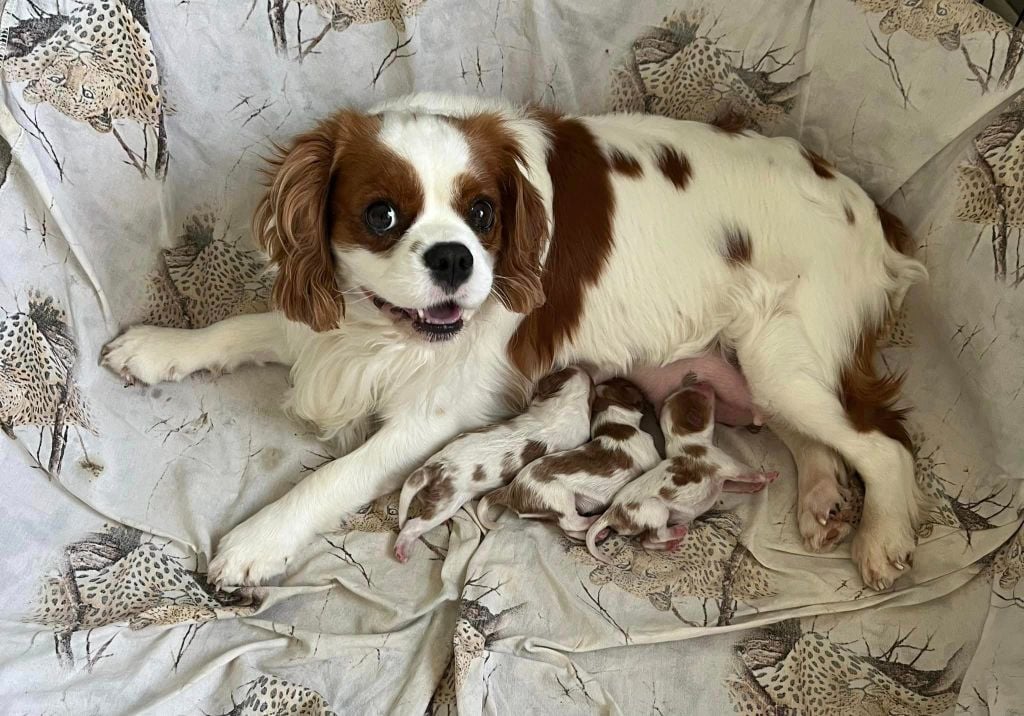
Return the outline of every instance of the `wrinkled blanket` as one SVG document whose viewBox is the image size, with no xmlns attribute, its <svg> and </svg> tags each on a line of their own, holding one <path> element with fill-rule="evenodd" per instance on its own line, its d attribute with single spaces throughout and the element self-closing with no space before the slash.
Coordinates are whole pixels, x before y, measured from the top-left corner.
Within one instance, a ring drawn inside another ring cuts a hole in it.
<svg viewBox="0 0 1024 716">
<path fill-rule="evenodd" d="M 198 0 L 10 0 L 2 12 L 0 172 L 0 525 L 0 701 L 9 712 L 57 714 L 458 713 L 762 713 L 881 714 L 1008 713 L 1024 711 L 1024 542 L 1021 537 L 1024 403 L 1024 115 L 1023 34 L 970 0 L 832 0 L 596 2 L 592 0 L 279 0 L 217 3 Z M 485 538 L 464 512 L 417 543 L 407 566 L 393 561 L 396 499 L 380 498 L 301 555 L 282 584 L 246 593 L 218 591 L 204 577 L 213 544 L 231 527 L 331 458 L 328 448 L 278 410 L 288 375 L 283 368 L 243 369 L 224 377 L 196 376 L 178 384 L 126 388 L 97 365 L 98 349 L 124 325 L 139 322 L 191 328 L 267 307 L 269 282 L 247 226 L 260 190 L 261 155 L 340 105 L 361 106 L 414 90 L 440 90 L 539 102 L 569 112 L 640 111 L 705 121 L 736 113 L 764 133 L 796 137 L 855 179 L 910 226 L 932 282 L 914 289 L 887 338 L 883 361 L 906 374 L 918 482 L 937 502 L 920 533 L 915 568 L 888 593 L 865 590 L 843 544 L 832 554 L 807 554 L 796 530 L 793 460 L 769 431 L 719 430 L 720 443 L 739 457 L 783 472 L 770 490 L 700 519 L 677 553 L 655 553 L 617 536 L 603 544 L 608 566 L 546 525 L 506 518 Z"/>
</svg>

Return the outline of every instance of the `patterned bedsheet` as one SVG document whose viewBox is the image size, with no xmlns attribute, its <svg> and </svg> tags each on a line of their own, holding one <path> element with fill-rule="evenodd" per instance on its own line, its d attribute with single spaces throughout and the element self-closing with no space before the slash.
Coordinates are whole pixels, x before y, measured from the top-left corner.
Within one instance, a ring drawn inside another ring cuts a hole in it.
<svg viewBox="0 0 1024 716">
<path fill-rule="evenodd" d="M 3 10 L 0 181 L 0 535 L 0 702 L 6 712 L 58 714 L 467 713 L 793 713 L 874 714 L 1016 713 L 1024 710 L 1024 560 L 1021 426 L 1024 422 L 1024 98 L 1024 35 L 970 0 L 689 0 L 622 3 L 587 0 L 279 0 L 217 3 L 200 0 L 9 0 Z M 281 584 L 243 594 L 218 591 L 204 579 L 211 547 L 226 530 L 331 458 L 330 449 L 279 411 L 287 371 L 267 368 L 128 389 L 96 364 L 102 344 L 129 322 L 194 327 L 267 307 L 268 280 L 247 228 L 260 188 L 261 156 L 335 107 L 370 103 L 413 90 L 442 90 L 541 102 L 568 111 L 632 110 L 703 120 L 736 113 L 765 133 L 795 136 L 849 174 L 908 223 L 933 280 L 913 291 L 888 337 L 883 359 L 891 370 L 906 370 L 918 480 L 937 502 L 920 534 L 915 569 L 886 594 L 864 589 L 843 546 L 830 555 L 805 552 L 795 527 L 793 461 L 769 431 L 720 430 L 720 443 L 744 459 L 783 471 L 771 490 L 700 519 L 677 553 L 652 553 L 621 537 L 605 542 L 606 565 L 546 525 L 504 518 L 486 538 L 466 513 L 425 536 L 404 566 L 390 556 L 397 522 L 395 497 L 381 498 L 304 552 Z"/>
</svg>

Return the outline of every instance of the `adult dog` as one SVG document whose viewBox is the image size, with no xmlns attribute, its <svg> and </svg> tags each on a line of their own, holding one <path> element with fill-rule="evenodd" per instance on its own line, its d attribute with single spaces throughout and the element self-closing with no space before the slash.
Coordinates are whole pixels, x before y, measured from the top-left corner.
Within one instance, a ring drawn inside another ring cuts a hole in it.
<svg viewBox="0 0 1024 716">
<path fill-rule="evenodd" d="M 338 440 L 348 451 L 224 536 L 210 565 L 211 580 L 234 585 L 256 584 L 285 569 L 285 560 L 318 532 L 333 528 L 343 514 L 399 487 L 408 473 L 459 432 L 492 422 L 521 405 L 533 382 L 554 367 L 584 363 L 600 374 L 625 374 L 728 349 L 747 376 L 754 402 L 795 456 L 799 477 L 799 528 L 810 549 L 830 549 L 850 528 L 836 519 L 847 464 L 862 475 L 866 488 L 863 516 L 851 549 L 866 585 L 886 589 L 911 563 L 921 508 L 907 436 L 894 406 L 900 381 L 876 375 L 872 359 L 874 336 L 925 268 L 905 254 L 903 228 L 858 187 L 796 141 L 704 124 L 638 115 L 574 117 L 476 99 L 421 95 L 390 102 L 368 113 L 341 111 L 301 136 L 277 159 L 253 228 L 278 270 L 273 292 L 278 312 L 231 318 L 199 330 L 134 326 L 104 348 L 104 363 L 125 377 L 149 383 L 178 379 L 200 369 L 229 369 L 252 361 L 290 364 L 293 385 L 285 406 Z M 780 307 L 766 318 L 735 296 L 749 286 L 787 287 Z"/>
</svg>

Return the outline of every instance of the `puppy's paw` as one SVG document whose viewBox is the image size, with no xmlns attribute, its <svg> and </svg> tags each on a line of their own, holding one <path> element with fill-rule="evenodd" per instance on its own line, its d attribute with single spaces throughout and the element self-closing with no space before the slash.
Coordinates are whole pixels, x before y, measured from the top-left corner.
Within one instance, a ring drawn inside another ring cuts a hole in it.
<svg viewBox="0 0 1024 716">
<path fill-rule="evenodd" d="M 854 538 L 852 546 L 852 558 L 859 567 L 864 584 L 877 591 L 889 589 L 897 579 L 905 575 L 913 564 L 913 556 L 916 545 L 913 530 L 909 524 L 904 526 L 892 521 L 874 523 L 874 525 L 862 524 Z"/>
<path fill-rule="evenodd" d="M 291 526 L 282 527 L 282 522 L 266 515 L 271 506 L 233 529 L 220 540 L 217 551 L 209 566 L 209 582 L 221 588 L 225 586 L 256 586 L 285 571 L 287 562 L 312 536 L 304 530 L 298 530 Z"/>
<path fill-rule="evenodd" d="M 188 330 L 148 326 L 134 326 L 104 346 L 101 352 L 101 364 L 121 377 L 126 387 L 138 383 L 153 384 L 165 381 L 176 381 L 193 371 L 185 365 L 191 360 L 186 347 Z"/>
</svg>

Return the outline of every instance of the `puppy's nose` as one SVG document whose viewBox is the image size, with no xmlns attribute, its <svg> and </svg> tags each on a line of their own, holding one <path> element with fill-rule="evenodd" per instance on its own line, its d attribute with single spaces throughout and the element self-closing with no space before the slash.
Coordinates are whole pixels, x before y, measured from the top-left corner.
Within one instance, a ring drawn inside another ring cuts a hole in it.
<svg viewBox="0 0 1024 716">
<path fill-rule="evenodd" d="M 435 283 L 450 292 L 454 291 L 468 280 L 472 272 L 473 262 L 472 254 L 466 246 L 460 243 L 453 242 L 437 243 L 426 251 L 423 256 L 424 263 L 428 268 Z"/>
</svg>

